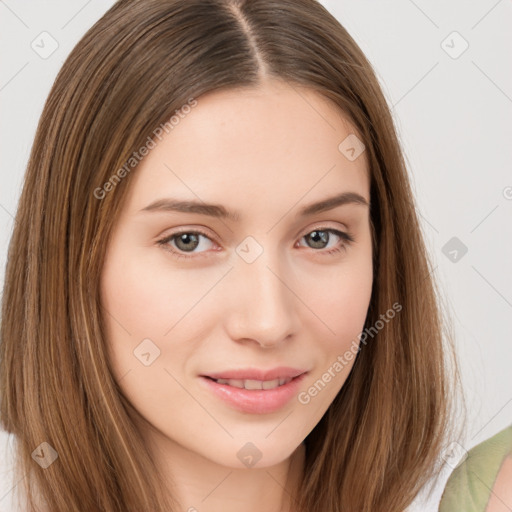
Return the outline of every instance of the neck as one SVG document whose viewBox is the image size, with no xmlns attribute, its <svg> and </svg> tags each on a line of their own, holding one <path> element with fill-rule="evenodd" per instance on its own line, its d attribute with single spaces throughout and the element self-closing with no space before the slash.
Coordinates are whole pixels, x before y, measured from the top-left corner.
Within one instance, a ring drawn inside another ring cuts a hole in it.
<svg viewBox="0 0 512 512">
<path fill-rule="evenodd" d="M 221 465 L 196 453 L 189 450 L 167 438 L 163 441 L 160 437 L 157 444 L 153 443 L 153 454 L 167 481 L 171 483 L 173 495 L 180 505 L 180 509 L 189 512 L 238 512 L 242 510 L 246 512 L 294 512 L 294 498 L 299 487 L 304 468 L 305 446 L 302 442 L 289 457 L 276 465 L 262 468 L 235 468 Z"/>
</svg>

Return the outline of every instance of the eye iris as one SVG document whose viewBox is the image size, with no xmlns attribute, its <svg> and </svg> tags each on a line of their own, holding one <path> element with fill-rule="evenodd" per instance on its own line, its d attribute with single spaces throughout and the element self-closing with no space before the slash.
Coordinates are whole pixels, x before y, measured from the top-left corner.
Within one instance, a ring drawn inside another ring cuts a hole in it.
<svg viewBox="0 0 512 512">
<path fill-rule="evenodd" d="M 184 233 L 177 236 L 175 241 L 177 246 L 180 250 L 189 251 L 193 251 L 197 246 L 199 242 L 199 238 L 198 235 L 189 233 Z M 181 247 L 180 246 L 181 243 L 185 243 L 185 245 Z M 192 245 L 189 244 L 192 239 Z"/>
<path fill-rule="evenodd" d="M 323 243 L 327 243 L 328 239 L 328 233 L 325 231 L 319 231 L 315 230 L 305 237 L 313 241 L 314 244 L 320 243 L 320 245 Z M 319 247 L 315 245 L 315 248 L 322 248 L 324 247 Z"/>
</svg>

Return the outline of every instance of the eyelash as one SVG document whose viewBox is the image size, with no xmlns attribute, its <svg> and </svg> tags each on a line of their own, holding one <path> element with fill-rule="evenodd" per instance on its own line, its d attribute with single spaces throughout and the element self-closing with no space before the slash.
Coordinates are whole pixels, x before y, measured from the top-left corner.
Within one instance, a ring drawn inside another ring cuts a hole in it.
<svg viewBox="0 0 512 512">
<path fill-rule="evenodd" d="M 189 259 L 199 257 L 201 256 L 192 256 L 178 251 L 174 249 L 171 249 L 168 243 L 182 234 L 188 234 L 201 235 L 211 240 L 211 238 L 204 232 L 200 230 L 182 230 L 157 241 L 158 245 L 162 246 L 167 251 L 177 258 L 185 258 Z M 319 227 L 310 231 L 301 237 L 301 239 L 307 235 L 315 231 L 319 231 L 332 233 L 340 237 L 344 243 L 342 242 L 341 246 L 325 251 L 318 250 L 313 252 L 323 252 L 327 255 L 333 255 L 340 252 L 355 241 L 353 235 L 347 232 L 343 232 L 336 229 Z"/>
</svg>

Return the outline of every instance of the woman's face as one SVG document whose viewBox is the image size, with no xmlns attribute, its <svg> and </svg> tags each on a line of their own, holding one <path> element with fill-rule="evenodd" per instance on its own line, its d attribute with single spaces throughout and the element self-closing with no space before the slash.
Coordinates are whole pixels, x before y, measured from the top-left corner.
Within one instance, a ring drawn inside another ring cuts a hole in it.
<svg viewBox="0 0 512 512">
<path fill-rule="evenodd" d="M 112 368 L 121 390 L 144 420 L 139 423 L 147 436 L 157 443 L 160 453 L 171 454 L 177 449 L 228 467 L 271 466 L 289 457 L 323 416 L 351 371 L 370 300 L 372 284 L 372 254 L 369 208 L 364 202 L 331 202 L 315 208 L 311 206 L 350 192 L 370 202 L 367 162 L 346 118 L 329 102 L 314 92 L 273 80 L 258 88 L 213 92 L 197 98 L 195 106 L 183 109 L 171 132 L 149 144 L 148 153 L 132 173 L 129 194 L 111 237 L 102 276 L 102 296 Z M 349 233 L 355 241 L 345 240 L 343 233 Z"/>
</svg>

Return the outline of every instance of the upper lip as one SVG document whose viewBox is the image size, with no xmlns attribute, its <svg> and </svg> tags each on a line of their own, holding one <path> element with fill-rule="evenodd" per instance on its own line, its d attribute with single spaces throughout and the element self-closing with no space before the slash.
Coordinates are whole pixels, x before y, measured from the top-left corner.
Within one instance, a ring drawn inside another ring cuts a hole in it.
<svg viewBox="0 0 512 512">
<path fill-rule="evenodd" d="M 272 369 L 266 370 L 254 368 L 248 368 L 228 370 L 202 375 L 214 379 L 227 379 L 248 380 L 269 381 L 282 378 L 294 378 L 306 372 L 307 370 L 298 369 L 290 367 L 277 367 Z"/>
</svg>

